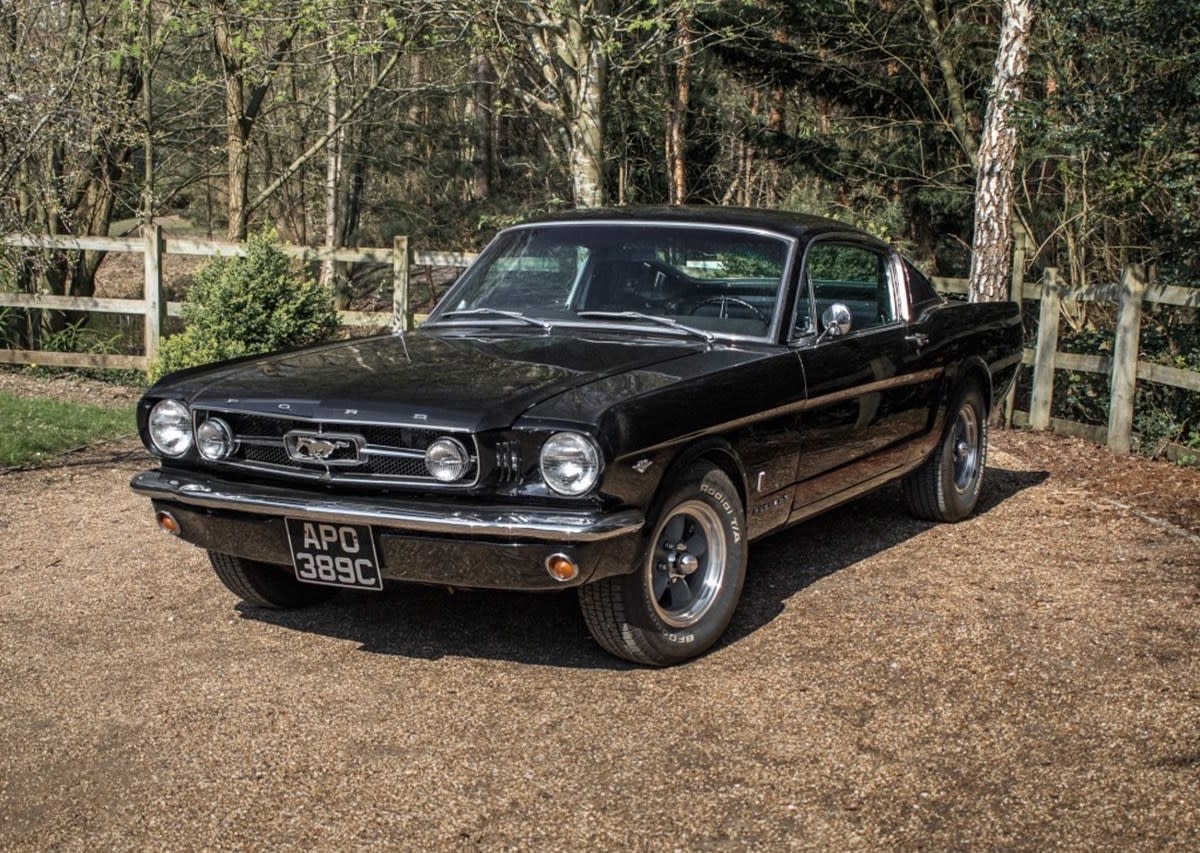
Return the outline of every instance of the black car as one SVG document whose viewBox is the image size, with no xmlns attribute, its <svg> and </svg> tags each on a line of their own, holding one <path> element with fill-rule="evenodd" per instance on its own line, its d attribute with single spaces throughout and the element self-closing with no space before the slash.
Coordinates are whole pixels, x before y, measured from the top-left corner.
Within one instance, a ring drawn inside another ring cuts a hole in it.
<svg viewBox="0 0 1200 853">
<path fill-rule="evenodd" d="M 417 330 L 217 364 L 169 375 L 149 390 L 138 407 L 141 437 L 163 464 L 134 478 L 132 488 L 152 499 L 161 527 L 205 549 L 224 585 L 250 604 L 280 609 L 315 604 L 343 589 L 380 590 L 385 581 L 524 590 L 577 588 L 584 618 L 595 639 L 611 653 L 643 664 L 666 665 L 696 656 L 719 640 L 743 589 L 749 543 L 901 477 L 910 510 L 923 519 L 955 522 L 973 512 L 984 476 L 988 411 L 1014 380 L 1022 349 L 1017 305 L 946 302 L 913 266 L 867 233 L 824 218 L 753 210 L 621 210 L 583 212 L 526 223 L 501 232 Z"/>
</svg>

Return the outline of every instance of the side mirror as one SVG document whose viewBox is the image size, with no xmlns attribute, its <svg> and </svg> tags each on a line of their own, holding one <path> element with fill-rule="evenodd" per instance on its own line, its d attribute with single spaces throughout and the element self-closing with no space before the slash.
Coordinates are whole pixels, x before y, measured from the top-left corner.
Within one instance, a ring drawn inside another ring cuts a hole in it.
<svg viewBox="0 0 1200 853">
<path fill-rule="evenodd" d="M 852 316 L 848 307 L 843 303 L 835 302 L 824 311 L 821 318 L 824 329 L 818 340 L 828 337 L 839 337 L 849 332 L 852 325 Z"/>
</svg>

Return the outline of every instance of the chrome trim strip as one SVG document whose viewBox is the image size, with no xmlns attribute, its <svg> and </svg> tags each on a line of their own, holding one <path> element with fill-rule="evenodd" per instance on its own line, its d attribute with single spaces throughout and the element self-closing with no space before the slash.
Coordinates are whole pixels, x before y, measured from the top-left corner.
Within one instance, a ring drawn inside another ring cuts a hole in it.
<svg viewBox="0 0 1200 853">
<path fill-rule="evenodd" d="M 135 476 L 130 485 L 133 491 L 144 496 L 204 508 L 336 523 L 370 524 L 384 531 L 531 539 L 565 543 L 596 542 L 636 533 L 645 525 L 644 515 L 635 509 L 606 513 L 549 508 L 527 508 L 515 506 L 460 507 L 448 504 L 420 503 L 363 497 L 325 496 L 259 485 L 247 486 L 189 472 L 155 469 Z"/>
<path fill-rule="evenodd" d="M 424 451 L 408 448 L 391 448 L 381 445 L 368 445 L 363 446 L 360 450 L 362 456 L 397 458 L 419 459 L 423 460 L 426 456 Z"/>
</svg>

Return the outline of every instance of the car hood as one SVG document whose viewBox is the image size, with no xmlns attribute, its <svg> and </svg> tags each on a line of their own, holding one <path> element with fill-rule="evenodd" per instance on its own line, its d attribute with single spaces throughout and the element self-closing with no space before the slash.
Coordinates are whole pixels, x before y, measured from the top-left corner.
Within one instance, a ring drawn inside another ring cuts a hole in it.
<svg viewBox="0 0 1200 853">
<path fill-rule="evenodd" d="M 617 373 L 643 368 L 691 354 L 704 346 L 696 341 L 581 334 L 576 329 L 551 332 L 418 330 L 404 334 L 362 339 L 256 358 L 170 376 L 149 392 L 154 396 L 177 396 L 196 406 L 336 421 L 421 423 L 476 431 L 510 426 L 526 409 L 563 392 Z"/>
</svg>

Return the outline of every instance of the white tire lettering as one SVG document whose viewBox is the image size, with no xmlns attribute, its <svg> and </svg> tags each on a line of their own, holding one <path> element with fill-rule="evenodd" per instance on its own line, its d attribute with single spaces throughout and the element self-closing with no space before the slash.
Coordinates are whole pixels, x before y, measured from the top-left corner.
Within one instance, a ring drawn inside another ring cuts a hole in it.
<svg viewBox="0 0 1200 853">
<path fill-rule="evenodd" d="M 741 532 L 738 525 L 737 514 L 732 503 L 722 492 L 703 482 L 700 487 L 701 492 L 712 497 L 725 512 L 729 519 L 735 544 L 741 542 Z"/>
</svg>

